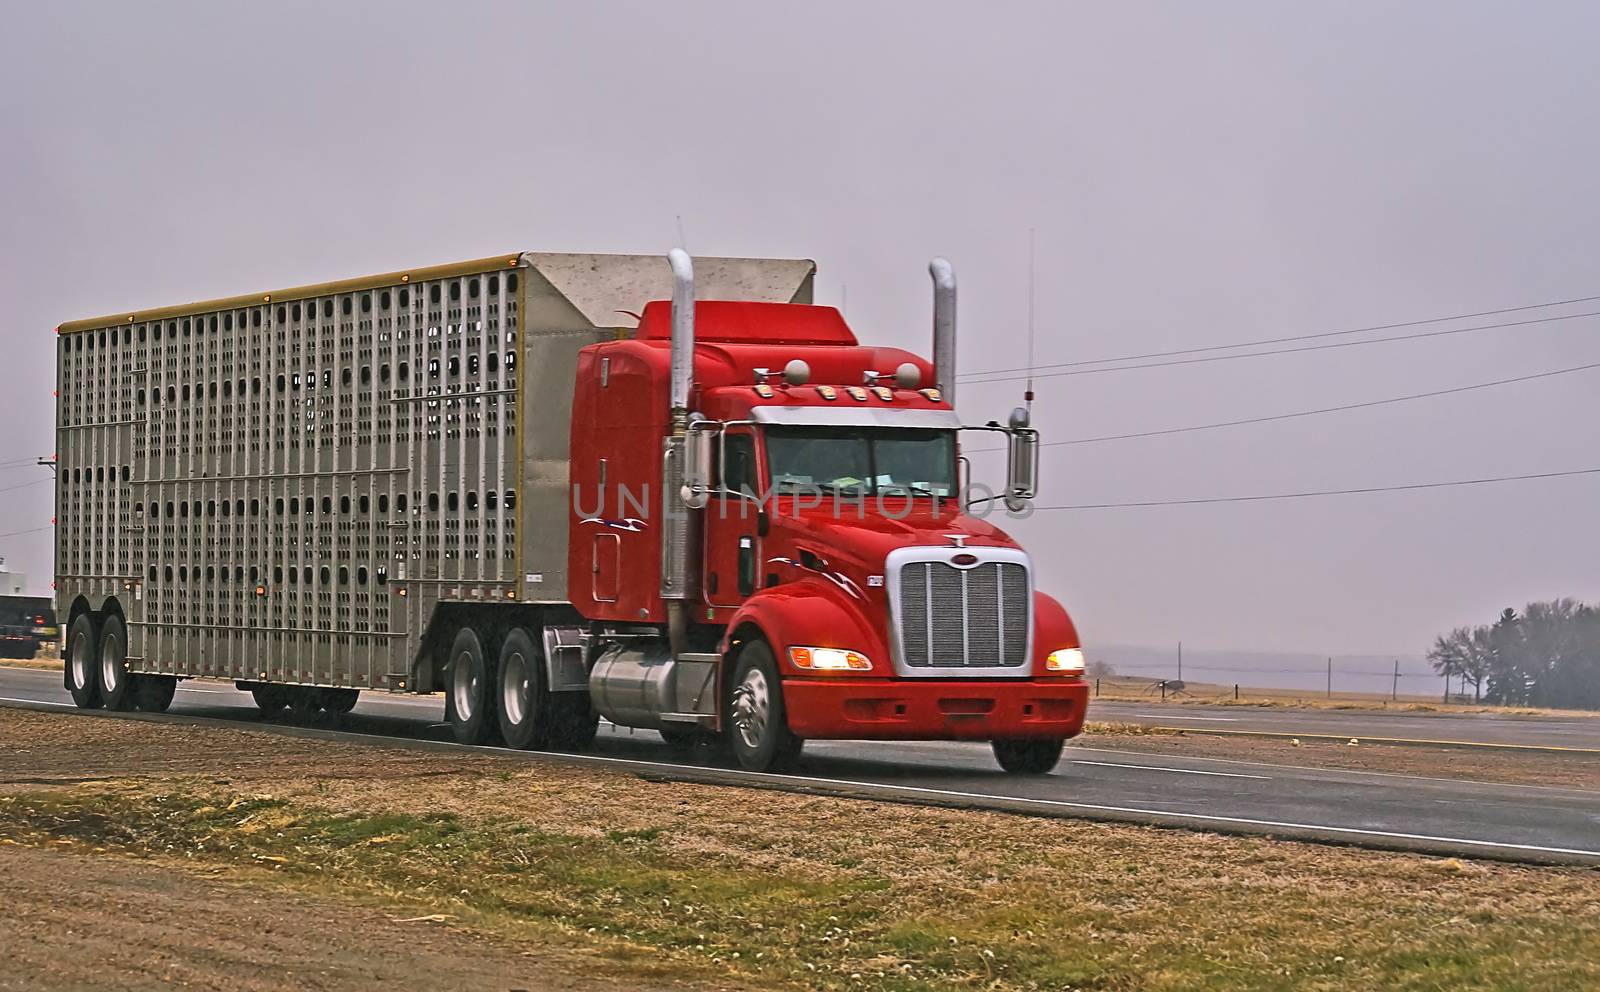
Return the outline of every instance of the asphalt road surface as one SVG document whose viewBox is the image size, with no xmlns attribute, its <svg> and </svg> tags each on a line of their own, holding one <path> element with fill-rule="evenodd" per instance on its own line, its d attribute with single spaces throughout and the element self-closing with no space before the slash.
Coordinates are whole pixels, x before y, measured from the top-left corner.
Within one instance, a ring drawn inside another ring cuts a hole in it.
<svg viewBox="0 0 1600 992">
<path fill-rule="evenodd" d="M 855 796 L 920 804 L 997 809 L 1040 815 L 1131 822 L 1466 856 L 1600 865 L 1600 792 L 1146 754 L 1085 747 L 1072 747 L 1054 775 L 1016 778 L 999 772 L 986 745 L 955 743 L 810 742 L 798 773 L 782 776 L 753 774 L 716 765 L 708 753 L 688 756 L 666 747 L 655 733 L 602 726 L 600 737 L 586 755 L 549 756 L 493 749 L 537 761 L 593 763 L 649 776 Z M 452 748 L 440 698 L 365 693 L 353 714 L 305 728 L 261 720 L 249 696 L 222 682 L 190 681 L 180 684 L 167 720 L 251 722 L 268 731 L 338 740 L 384 739 L 401 747 Z M 0 704 L 74 712 L 58 672 L 0 668 Z M 1241 721 L 1295 716 L 1228 712 Z M 1090 710 L 1093 719 L 1118 719 L 1104 703 Z M 1349 714 L 1318 714 L 1326 721 Z"/>
<path fill-rule="evenodd" d="M 1404 713 L 1399 711 L 1303 709 L 1194 704 L 1176 704 L 1091 701 L 1090 720 L 1203 730 L 1244 731 L 1354 737 L 1404 739 L 1600 749 L 1600 717 L 1516 716 L 1493 714 Z"/>
</svg>

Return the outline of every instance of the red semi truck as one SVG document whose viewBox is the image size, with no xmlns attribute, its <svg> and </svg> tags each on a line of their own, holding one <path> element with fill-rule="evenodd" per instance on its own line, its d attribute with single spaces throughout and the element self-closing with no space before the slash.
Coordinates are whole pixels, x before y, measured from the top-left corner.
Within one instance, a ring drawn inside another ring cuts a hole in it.
<svg viewBox="0 0 1600 992">
<path fill-rule="evenodd" d="M 934 359 L 860 343 L 836 309 L 812 304 L 809 260 L 699 258 L 675 250 L 667 257 L 525 253 L 64 324 L 59 330 L 57 602 L 65 627 L 66 684 L 81 707 L 165 709 L 180 678 L 229 678 L 268 711 L 349 711 L 362 690 L 441 692 L 457 739 L 527 748 L 580 748 L 594 738 L 598 722 L 656 730 L 673 745 L 723 742 L 745 769 L 783 770 L 808 739 L 988 740 L 1004 769 L 1046 773 L 1084 721 L 1088 694 L 1078 636 L 1063 606 L 1036 587 L 1030 555 L 985 516 L 997 501 L 1018 512 L 1033 498 L 1038 438 L 1019 409 L 1006 424 L 963 425 L 955 412 L 955 280 L 948 262 L 934 260 Z M 960 439 L 971 430 L 1006 439 L 1008 472 L 997 496 L 964 478 Z"/>
</svg>

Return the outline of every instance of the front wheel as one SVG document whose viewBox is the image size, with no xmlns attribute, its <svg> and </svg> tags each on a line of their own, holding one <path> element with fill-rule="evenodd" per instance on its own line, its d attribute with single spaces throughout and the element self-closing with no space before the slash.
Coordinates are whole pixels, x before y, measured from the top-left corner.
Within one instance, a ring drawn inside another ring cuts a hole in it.
<svg viewBox="0 0 1600 992">
<path fill-rule="evenodd" d="M 992 742 L 993 752 L 999 764 L 1006 772 L 1014 774 L 1040 775 L 1047 774 L 1057 766 L 1063 751 L 1064 739 L 1001 739 Z"/>
<path fill-rule="evenodd" d="M 763 641 L 755 640 L 747 643 L 740 651 L 735 664 L 725 717 L 731 748 L 738 763 L 747 770 L 761 772 L 781 772 L 789 770 L 797 762 L 804 741 L 794 736 L 788 726 L 781 682 L 771 648 Z"/>
</svg>

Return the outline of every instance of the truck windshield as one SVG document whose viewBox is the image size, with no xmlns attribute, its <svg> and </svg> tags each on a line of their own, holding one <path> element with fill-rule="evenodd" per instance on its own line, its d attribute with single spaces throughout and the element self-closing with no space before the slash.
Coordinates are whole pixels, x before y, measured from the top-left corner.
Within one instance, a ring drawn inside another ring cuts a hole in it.
<svg viewBox="0 0 1600 992">
<path fill-rule="evenodd" d="M 814 487 L 828 493 L 878 493 L 949 497 L 955 493 L 955 440 L 953 431 L 925 429 L 885 428 L 767 427 L 766 449 L 772 487 L 779 491 L 796 491 Z"/>
</svg>

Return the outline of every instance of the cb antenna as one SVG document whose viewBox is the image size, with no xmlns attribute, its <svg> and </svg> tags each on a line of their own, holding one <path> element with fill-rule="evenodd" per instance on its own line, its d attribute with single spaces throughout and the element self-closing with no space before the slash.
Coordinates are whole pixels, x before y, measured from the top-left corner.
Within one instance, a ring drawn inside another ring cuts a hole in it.
<svg viewBox="0 0 1600 992">
<path fill-rule="evenodd" d="M 1035 258 L 1035 229 L 1031 227 L 1028 230 L 1028 291 L 1027 314 L 1027 360 L 1028 372 L 1024 397 L 1026 408 L 1031 418 L 1031 408 L 1034 397 L 1035 296 L 1036 269 Z"/>
</svg>

